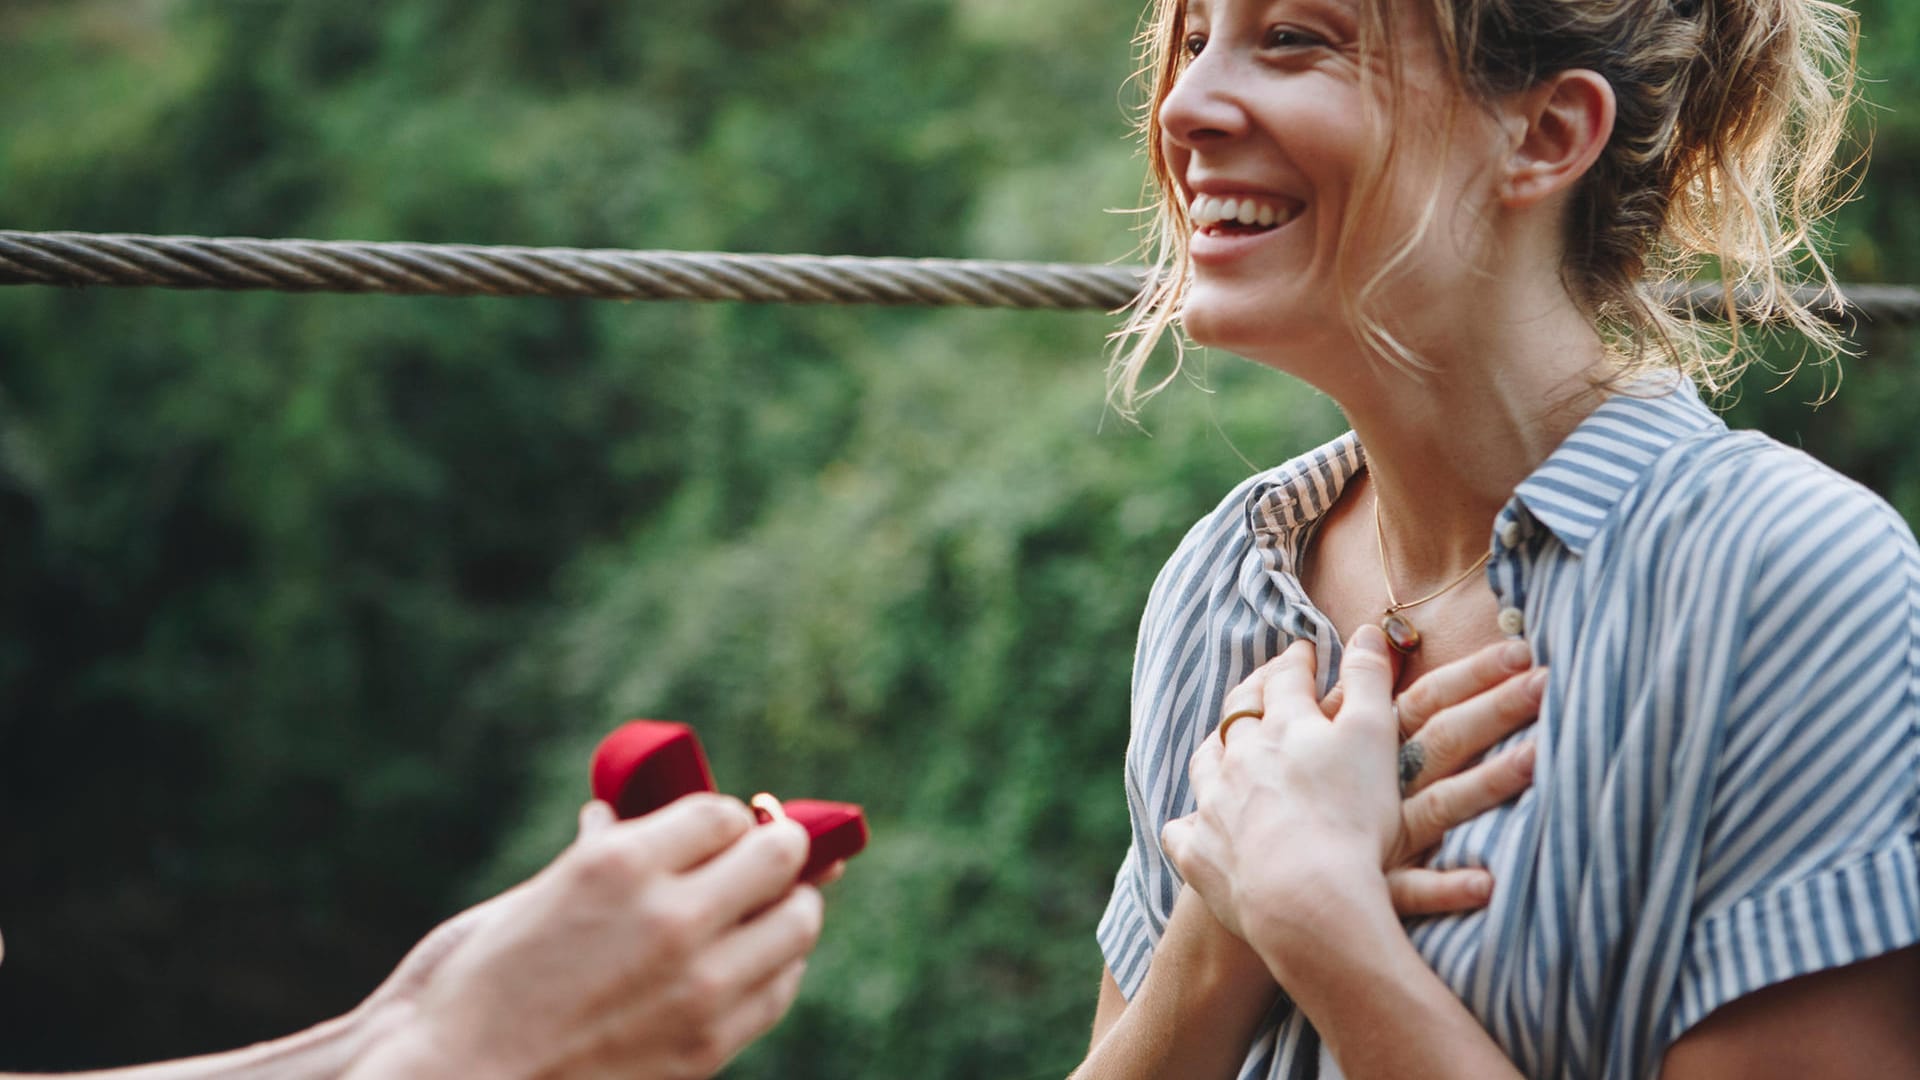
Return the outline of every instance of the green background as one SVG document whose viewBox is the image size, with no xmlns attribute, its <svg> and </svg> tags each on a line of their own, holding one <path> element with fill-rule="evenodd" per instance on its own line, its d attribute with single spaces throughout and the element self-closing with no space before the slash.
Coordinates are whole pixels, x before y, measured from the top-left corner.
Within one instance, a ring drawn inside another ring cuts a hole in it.
<svg viewBox="0 0 1920 1080">
<path fill-rule="evenodd" d="M 435 921 L 542 865 L 570 835 L 593 742 L 616 722 L 641 714 L 696 722 L 725 790 L 860 800 L 871 812 L 875 843 L 830 893 L 828 929 L 795 1014 L 730 1072 L 738 1077 L 1057 1077 L 1079 1060 L 1101 967 L 1091 934 L 1126 840 L 1120 777 L 1133 632 L 1150 579 L 1185 527 L 1238 479 L 1340 430 L 1329 403 L 1283 378 L 1216 356 L 1147 411 L 1145 434 L 1103 412 L 1105 315 L 289 296 L 0 289 L 0 1069 L 105 1065 L 237 1045 L 344 1011 Z M 34 229 L 1099 261 L 1130 259 L 1142 164 L 1127 136 L 1134 5 L 1072 0 L 711 0 L 707 3 L 191 0 L 6 0 L 0 7 L 0 227 Z M 1832 371 L 1807 371 L 1778 392 L 1756 371 L 1731 416 L 1808 449 L 1920 514 L 1920 356 L 1910 331 L 1866 328 L 1836 399 L 1812 409 Z M 1920 9 L 1905 0 L 1861 0 L 1874 153 L 1862 198 L 1842 215 L 1837 268 L 1848 281 L 1920 281 L 1920 115 L 1898 109 L 1920 82 Z"/>
</svg>

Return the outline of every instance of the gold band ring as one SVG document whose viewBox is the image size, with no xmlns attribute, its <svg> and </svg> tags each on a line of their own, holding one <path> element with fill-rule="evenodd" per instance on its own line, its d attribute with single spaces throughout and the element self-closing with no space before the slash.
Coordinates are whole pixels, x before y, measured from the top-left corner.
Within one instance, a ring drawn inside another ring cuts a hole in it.
<svg viewBox="0 0 1920 1080">
<path fill-rule="evenodd" d="M 768 822 L 790 820 L 780 800 L 771 794 L 763 792 L 753 796 L 749 805 L 766 816 Z"/>
<path fill-rule="evenodd" d="M 1263 718 L 1264 714 L 1263 710 L 1242 708 L 1234 711 L 1224 716 L 1218 726 L 1217 730 L 1223 743 L 1231 726 L 1240 720 L 1250 718 L 1258 719 Z"/>
<path fill-rule="evenodd" d="M 1217 729 L 1223 742 L 1230 727 L 1240 719 L 1264 717 L 1264 687 L 1252 684 L 1241 684 L 1230 691 L 1222 703 L 1222 718 Z"/>
</svg>

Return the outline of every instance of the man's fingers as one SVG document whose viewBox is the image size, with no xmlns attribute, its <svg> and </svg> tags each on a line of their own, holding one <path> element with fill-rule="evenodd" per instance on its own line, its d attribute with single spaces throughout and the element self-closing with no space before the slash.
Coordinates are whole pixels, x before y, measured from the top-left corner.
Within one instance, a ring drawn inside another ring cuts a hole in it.
<svg viewBox="0 0 1920 1080">
<path fill-rule="evenodd" d="M 1402 917 L 1444 914 L 1474 910 L 1485 906 L 1492 896 L 1493 877 L 1483 869 L 1436 870 L 1425 868 L 1402 868 L 1387 872 L 1387 884 L 1395 912 Z"/>
<path fill-rule="evenodd" d="M 715 943 L 709 956 L 716 983 L 727 996 L 743 994 L 808 956 L 817 944 L 823 923 L 823 902 L 818 889 L 802 884 L 772 905 L 726 933 Z"/>
<path fill-rule="evenodd" d="M 605 802 L 595 799 L 583 805 L 578 814 L 576 839 L 582 839 L 616 823 L 617 819 L 613 808 Z"/>
<path fill-rule="evenodd" d="M 1440 710 L 1406 745 L 1415 748 L 1424 766 L 1407 782 L 1406 790 L 1410 795 L 1438 779 L 1451 775 L 1536 718 L 1547 681 L 1547 669 L 1538 668 L 1520 677 L 1514 678 L 1459 705 Z"/>
<path fill-rule="evenodd" d="M 729 797 L 710 793 L 697 793 L 683 797 L 653 813 L 597 831 L 593 840 L 631 846 L 655 867 L 676 873 L 700 865 L 734 844 L 754 826 L 753 814 L 743 804 Z"/>
<path fill-rule="evenodd" d="M 788 1012 L 798 994 L 806 968 L 805 958 L 790 963 L 749 992 L 715 1022 L 715 1042 L 725 1049 L 721 1065 L 773 1028 Z"/>
<path fill-rule="evenodd" d="M 686 884 L 698 898 L 705 921 L 715 926 L 726 926 L 744 919 L 784 896 L 795 883 L 807 857 L 810 841 L 804 828 L 793 821 L 775 821 L 757 827 L 731 847 L 687 874 Z"/>
<path fill-rule="evenodd" d="M 1529 667 L 1532 662 L 1530 647 L 1523 641 L 1508 641 L 1486 647 L 1466 657 L 1435 669 L 1422 676 L 1397 699 L 1402 738 L 1409 738 L 1442 710 L 1468 700 Z"/>
<path fill-rule="evenodd" d="M 1518 795 L 1532 783 L 1535 753 L 1534 742 L 1530 739 L 1458 775 L 1435 782 L 1403 803 L 1402 811 L 1405 830 L 1404 850 L 1408 852 L 1424 851 L 1438 844 L 1447 831 Z"/>
</svg>

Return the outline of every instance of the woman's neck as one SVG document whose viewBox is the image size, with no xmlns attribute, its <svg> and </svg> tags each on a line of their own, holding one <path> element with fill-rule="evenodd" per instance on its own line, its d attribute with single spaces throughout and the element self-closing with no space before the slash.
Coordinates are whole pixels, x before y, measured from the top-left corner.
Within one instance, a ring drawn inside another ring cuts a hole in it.
<svg viewBox="0 0 1920 1080">
<path fill-rule="evenodd" d="M 1486 553 L 1492 521 L 1514 490 L 1606 397 L 1600 385 L 1609 372 L 1604 345 L 1589 323 L 1568 305 L 1562 318 L 1537 319 L 1518 327 L 1487 324 L 1498 333 L 1472 334 L 1443 350 L 1421 349 L 1437 370 L 1418 379 L 1378 362 L 1355 367 L 1366 374 L 1336 389 L 1329 387 L 1367 452 L 1369 494 L 1378 501 L 1382 542 L 1398 588 L 1413 594 L 1451 579 Z"/>
</svg>

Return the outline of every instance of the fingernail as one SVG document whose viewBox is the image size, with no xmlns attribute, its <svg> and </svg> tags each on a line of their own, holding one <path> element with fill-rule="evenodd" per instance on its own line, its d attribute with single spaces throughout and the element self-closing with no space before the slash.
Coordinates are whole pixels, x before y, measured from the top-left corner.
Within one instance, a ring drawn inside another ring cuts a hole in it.
<svg viewBox="0 0 1920 1080">
<path fill-rule="evenodd" d="M 1531 647 L 1525 641 L 1513 641 L 1505 644 L 1499 654 L 1500 660 L 1509 671 L 1522 671 L 1532 664 Z"/>
<path fill-rule="evenodd" d="M 1483 873 L 1475 877 L 1471 887 L 1472 894 L 1479 901 L 1484 902 L 1490 899 L 1494 888 L 1494 882 L 1490 874 Z"/>
<path fill-rule="evenodd" d="M 1544 693 L 1549 681 L 1549 671 L 1545 668 L 1538 668 L 1526 676 L 1526 688 L 1528 692 L 1536 695 Z"/>
<path fill-rule="evenodd" d="M 1350 644 L 1353 648 L 1385 655 L 1389 649 L 1383 630 L 1370 623 L 1362 625 L 1352 637 Z"/>
<path fill-rule="evenodd" d="M 1537 746 L 1535 740 L 1529 739 L 1515 751 L 1515 765 L 1518 770 L 1531 774 L 1534 768 L 1537 756 Z"/>
</svg>

